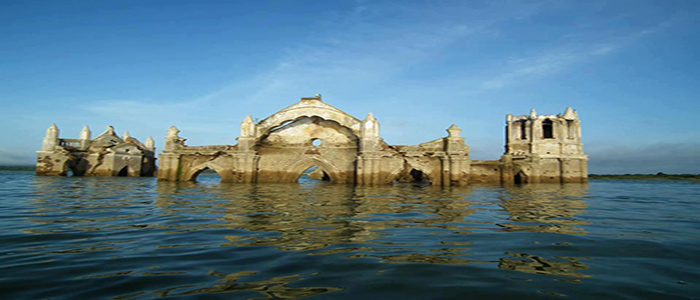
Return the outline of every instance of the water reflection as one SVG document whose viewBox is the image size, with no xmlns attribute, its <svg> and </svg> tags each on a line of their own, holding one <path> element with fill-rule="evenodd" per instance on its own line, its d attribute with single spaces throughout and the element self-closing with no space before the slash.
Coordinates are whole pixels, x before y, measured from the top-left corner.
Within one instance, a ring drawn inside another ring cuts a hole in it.
<svg viewBox="0 0 700 300">
<path fill-rule="evenodd" d="M 25 233 L 62 233 L 105 230 L 156 229 L 172 234 L 210 229 L 236 229 L 222 236 L 221 246 L 272 246 L 284 251 L 315 251 L 321 253 L 360 252 L 376 252 L 376 246 L 398 250 L 425 244 L 428 237 L 431 245 L 425 252 L 396 255 L 371 255 L 389 261 L 429 261 L 463 263 L 451 256 L 465 255 L 470 244 L 469 235 L 473 230 L 492 229 L 493 221 L 483 221 L 483 215 L 493 213 L 496 204 L 507 212 L 507 222 L 494 223 L 507 232 L 540 232 L 566 234 L 587 234 L 582 226 L 589 224 L 575 217 L 585 212 L 586 204 L 583 199 L 587 185 L 546 185 L 515 187 L 479 187 L 447 188 L 405 185 L 370 187 L 356 187 L 312 181 L 295 184 L 215 184 L 159 182 L 157 184 L 103 179 L 65 182 L 65 178 L 37 177 L 34 213 L 42 218 L 31 218 L 34 223 L 48 225 L 24 229 Z M 62 251 L 91 251 L 103 247 L 88 244 Z M 331 246 L 347 244 L 373 245 L 372 247 L 325 249 Z M 200 246 L 205 244 L 157 245 L 161 248 Z M 158 222 L 142 222 L 158 215 Z M 391 239 L 402 234 L 400 243 Z M 411 239 L 411 228 L 419 228 Z M 472 217 L 478 210 L 482 215 Z M 476 201 L 478 208 L 471 207 Z M 137 206 L 148 206 L 139 210 Z"/>
<path fill-rule="evenodd" d="M 587 184 L 568 184 L 564 185 L 554 184 L 540 184 L 538 185 L 514 186 L 509 188 L 507 193 L 501 197 L 502 202 L 501 206 L 510 214 L 508 220 L 513 223 L 501 223 L 497 224 L 507 231 L 524 231 L 584 235 L 588 233 L 581 226 L 590 224 L 588 222 L 577 219 L 576 215 L 586 213 L 586 202 L 581 199 L 586 194 Z"/>
<path fill-rule="evenodd" d="M 206 182 L 206 173 L 200 182 L 159 182 L 137 178 L 67 178 L 35 177 L 27 226 L 20 229 L 23 233 L 52 240 L 41 245 L 24 246 L 23 251 L 42 255 L 49 258 L 94 255 L 104 260 L 145 260 L 150 264 L 119 268 L 120 264 L 74 276 L 81 280 L 109 280 L 117 277 L 139 278 L 156 276 L 164 281 L 173 283 L 150 288 L 148 292 L 160 297 L 236 292 L 272 298 L 301 298 L 344 290 L 341 284 L 315 284 L 313 280 L 325 274 L 297 266 L 299 261 L 321 266 L 331 264 L 451 266 L 470 268 L 475 264 L 484 268 L 576 279 L 591 277 L 583 272 L 589 268 L 580 258 L 556 254 L 556 250 L 532 247 L 530 234 L 539 238 L 552 233 L 561 236 L 585 235 L 588 223 L 580 217 L 586 210 L 586 185 L 479 186 L 442 188 L 434 186 L 407 185 L 360 187 L 305 180 L 297 184 L 235 184 Z M 144 291 L 137 289 L 118 297 L 125 298 L 144 296 Z M 169 269 L 160 273 L 149 270 L 156 263 Z M 273 264 L 279 257 L 286 257 L 281 267 Z M 373 270 L 373 274 L 381 274 L 382 270 Z"/>
<path fill-rule="evenodd" d="M 502 269 L 534 274 L 540 274 L 578 278 L 586 278 L 592 276 L 579 273 L 577 271 L 588 269 L 588 266 L 582 262 L 580 258 L 570 257 L 555 257 L 559 260 L 553 260 L 538 256 L 531 255 L 524 253 L 513 253 L 509 252 L 505 253 L 513 258 L 501 258 L 498 267 Z"/>
<path fill-rule="evenodd" d="M 242 277 L 258 274 L 254 271 L 244 271 L 228 274 L 222 273 L 212 269 L 208 274 L 214 276 L 219 277 L 218 281 L 219 283 L 209 287 L 192 289 L 191 286 L 182 286 L 159 290 L 155 292 L 159 297 L 176 296 L 185 296 L 201 294 L 210 294 L 227 293 L 248 291 L 258 293 L 263 295 L 267 298 L 276 299 L 300 299 L 331 292 L 339 291 L 343 288 L 333 287 L 291 287 L 289 284 L 304 280 L 305 276 L 297 275 L 282 276 L 271 278 L 266 280 L 250 282 L 239 282 Z M 310 274 L 312 276 L 318 274 Z"/>
<path fill-rule="evenodd" d="M 369 188 L 355 188 L 344 185 L 319 183 L 309 184 L 273 184 L 259 185 L 221 184 L 213 188 L 194 184 L 166 184 L 158 185 L 158 200 L 155 204 L 170 214 L 207 210 L 214 210 L 223 215 L 216 218 L 226 227 L 244 229 L 250 232 L 274 232 L 276 235 L 226 235 L 228 242 L 222 245 L 245 246 L 274 246 L 286 251 L 301 251 L 322 249 L 334 244 L 365 243 L 381 238 L 381 231 L 390 228 L 407 228 L 414 227 L 444 229 L 455 229 L 454 223 L 464 223 L 465 217 L 473 213 L 469 208 L 470 202 L 465 198 L 469 189 L 463 189 L 460 193 L 433 187 L 392 186 Z M 211 196 L 210 201 L 193 203 L 192 199 L 204 194 Z"/>
</svg>

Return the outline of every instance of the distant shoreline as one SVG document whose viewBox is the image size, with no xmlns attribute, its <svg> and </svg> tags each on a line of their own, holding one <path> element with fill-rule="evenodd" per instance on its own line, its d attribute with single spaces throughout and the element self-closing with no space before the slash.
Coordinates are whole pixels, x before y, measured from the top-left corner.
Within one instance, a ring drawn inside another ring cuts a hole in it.
<svg viewBox="0 0 700 300">
<path fill-rule="evenodd" d="M 616 180 L 677 180 L 696 181 L 700 181 L 700 174 L 670 174 L 659 173 L 655 174 L 624 174 L 620 175 L 602 174 L 589 174 L 589 179 Z"/>
<path fill-rule="evenodd" d="M 25 166 L 19 165 L 0 165 L 0 171 L 35 171 L 36 167 L 33 165 L 23 165 Z"/>
<path fill-rule="evenodd" d="M 696 181 L 700 181 L 700 174 L 670 174 L 659 173 L 655 174 L 589 174 L 588 179 L 612 180 L 677 180 Z M 31 165 L 19 166 L 6 166 L 0 165 L 0 171 L 35 171 L 35 166 Z"/>
</svg>

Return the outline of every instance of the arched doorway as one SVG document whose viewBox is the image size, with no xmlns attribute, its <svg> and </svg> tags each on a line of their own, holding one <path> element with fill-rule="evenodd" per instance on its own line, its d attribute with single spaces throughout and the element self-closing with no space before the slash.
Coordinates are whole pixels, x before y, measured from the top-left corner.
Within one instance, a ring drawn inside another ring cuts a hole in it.
<svg viewBox="0 0 700 300">
<path fill-rule="evenodd" d="M 528 176 L 522 171 L 518 171 L 514 176 L 514 184 L 523 184 L 528 183 Z"/>
<path fill-rule="evenodd" d="M 210 167 L 206 167 L 196 172 L 192 175 L 191 180 L 200 183 L 220 183 L 222 180 L 221 176 L 214 170 L 209 168 Z"/>
<path fill-rule="evenodd" d="M 308 168 L 301 173 L 296 182 L 315 181 L 332 182 L 331 178 L 326 171 L 319 167 L 314 165 Z"/>
<path fill-rule="evenodd" d="M 117 176 L 122 177 L 127 177 L 129 175 L 129 171 L 127 166 L 123 167 L 118 173 Z"/>
<path fill-rule="evenodd" d="M 398 175 L 394 181 L 395 184 L 398 183 L 424 184 L 429 185 L 430 181 L 429 177 L 422 171 L 415 168 L 411 168 L 410 166 L 401 171 Z"/>
<path fill-rule="evenodd" d="M 70 177 L 76 176 L 76 177 L 80 176 L 84 176 L 87 170 L 87 161 L 80 158 L 76 158 L 70 160 L 65 163 L 65 170 L 66 172 L 65 176 Z"/>
</svg>

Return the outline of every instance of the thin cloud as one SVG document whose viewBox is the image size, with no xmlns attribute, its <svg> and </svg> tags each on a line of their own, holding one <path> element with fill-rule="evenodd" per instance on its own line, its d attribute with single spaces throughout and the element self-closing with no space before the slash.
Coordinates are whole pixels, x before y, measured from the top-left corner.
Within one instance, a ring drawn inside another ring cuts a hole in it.
<svg viewBox="0 0 700 300">
<path fill-rule="evenodd" d="M 257 102 L 306 90 L 317 92 L 319 88 L 328 89 L 355 83 L 359 86 L 373 82 L 380 82 L 393 78 L 414 66 L 439 57 L 448 48 L 458 43 L 463 43 L 472 38 L 477 39 L 498 37 L 501 23 L 514 19 L 521 19 L 533 16 L 541 9 L 542 4 L 522 5 L 513 2 L 512 9 L 505 10 L 500 5 L 486 8 L 482 14 L 471 18 L 451 18 L 438 22 L 426 15 L 444 16 L 446 8 L 429 5 L 407 5 L 399 3 L 374 3 L 359 1 L 354 8 L 344 13 L 334 13 L 319 19 L 317 28 L 335 28 L 318 34 L 288 48 L 285 55 L 279 58 L 276 67 L 257 74 L 244 81 L 234 81 L 191 101 L 201 103 L 233 97 L 240 101 Z M 387 14 L 409 16 L 416 22 L 393 24 L 385 24 L 381 22 Z"/>
<path fill-rule="evenodd" d="M 481 89 L 498 89 L 528 80 L 535 80 L 542 77 L 562 72 L 574 65 L 597 56 L 602 56 L 610 54 L 636 40 L 660 31 L 672 24 L 672 21 L 668 20 L 650 28 L 637 31 L 624 37 L 613 38 L 611 42 L 605 42 L 589 43 L 590 45 L 578 45 L 565 47 L 529 57 L 521 57 L 512 59 L 508 62 L 510 70 L 489 80 L 482 82 L 480 86 Z"/>
</svg>

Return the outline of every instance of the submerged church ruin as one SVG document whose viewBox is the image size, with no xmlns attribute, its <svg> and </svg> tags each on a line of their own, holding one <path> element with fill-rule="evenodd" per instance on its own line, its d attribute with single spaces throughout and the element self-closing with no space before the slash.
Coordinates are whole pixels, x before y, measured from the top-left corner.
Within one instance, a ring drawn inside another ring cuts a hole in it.
<svg viewBox="0 0 700 300">
<path fill-rule="evenodd" d="M 587 156 L 582 153 L 580 122 L 576 112 L 570 108 L 557 115 L 537 115 L 533 109 L 528 115 L 515 116 L 508 114 L 506 118 L 506 151 L 500 160 L 472 160 L 464 138 L 460 136 L 461 129 L 454 124 L 448 128 L 446 137 L 417 145 L 387 145 L 380 135 L 379 122 L 370 112 L 362 121 L 326 103 L 317 95 L 300 101 L 258 122 L 247 116 L 241 124 L 240 134 L 235 145 L 187 146 L 186 139 L 179 136 L 180 131 L 174 126 L 169 129 L 163 153 L 159 157 L 158 179 L 168 181 L 193 181 L 204 170 L 210 169 L 218 173 L 222 182 L 253 183 L 296 182 L 302 173 L 315 167 L 314 176 L 338 183 L 351 183 L 359 185 L 380 185 L 400 181 L 429 181 L 431 185 L 462 186 L 471 183 L 496 183 L 587 182 Z"/>
<path fill-rule="evenodd" d="M 121 138 L 116 134 L 112 126 L 108 126 L 106 131 L 93 139 L 91 130 L 86 125 L 81 131 L 78 139 L 65 139 L 59 137 L 59 130 L 55 123 L 47 129 L 42 145 L 42 149 L 37 154 L 36 174 L 47 176 L 65 176 L 69 174 L 76 176 L 127 176 L 132 177 L 153 176 L 155 172 L 155 143 L 150 137 L 143 143 L 129 135 L 127 130 Z"/>
</svg>

